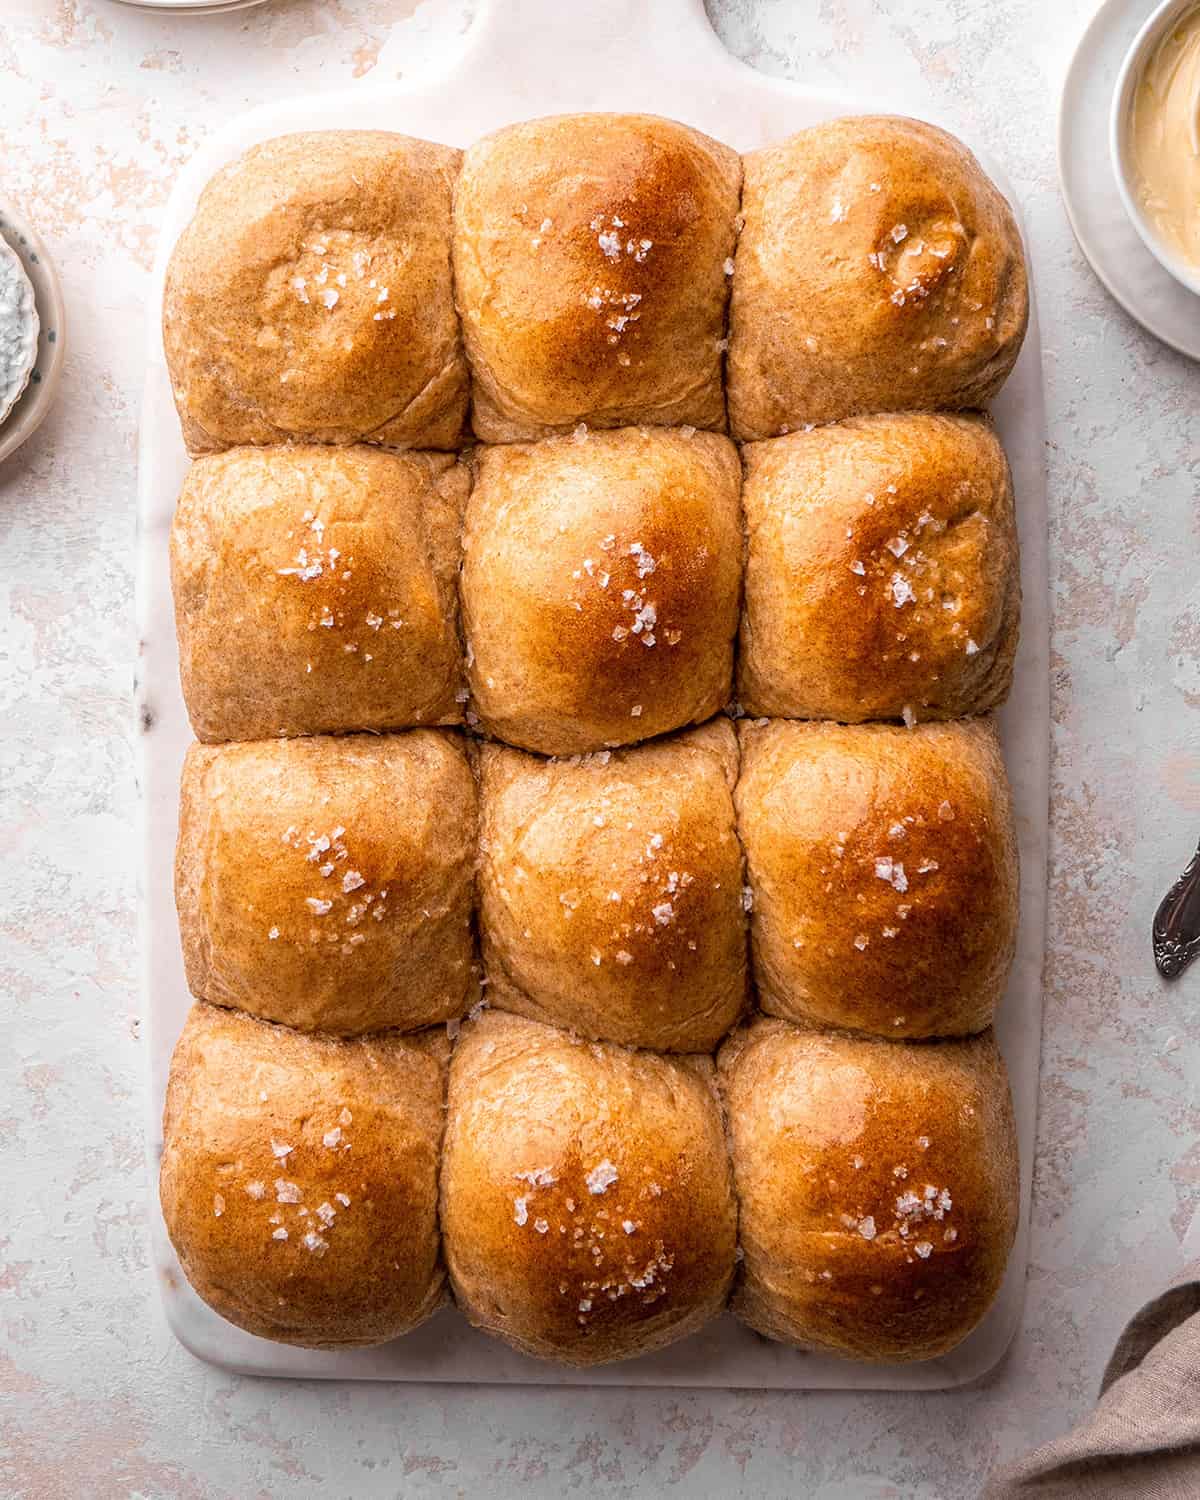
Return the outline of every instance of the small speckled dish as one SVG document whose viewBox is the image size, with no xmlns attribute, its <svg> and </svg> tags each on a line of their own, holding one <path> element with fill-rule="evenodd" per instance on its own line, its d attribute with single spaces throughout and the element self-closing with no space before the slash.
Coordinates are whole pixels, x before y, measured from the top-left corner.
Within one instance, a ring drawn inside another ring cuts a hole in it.
<svg viewBox="0 0 1200 1500">
<path fill-rule="evenodd" d="M 0 199 L 0 234 L 18 256 L 32 285 L 40 323 L 36 363 L 28 385 L 7 418 L 0 426 L 0 464 L 18 448 L 40 427 L 54 401 L 60 380 L 64 355 L 64 306 L 58 274 L 43 242 L 33 229 L 4 202 Z"/>
</svg>

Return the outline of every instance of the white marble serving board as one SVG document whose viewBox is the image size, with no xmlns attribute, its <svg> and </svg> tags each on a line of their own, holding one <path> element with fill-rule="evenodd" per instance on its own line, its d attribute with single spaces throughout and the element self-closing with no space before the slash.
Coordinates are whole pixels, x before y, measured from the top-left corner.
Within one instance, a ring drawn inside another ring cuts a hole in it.
<svg viewBox="0 0 1200 1500">
<path fill-rule="evenodd" d="M 888 109 L 928 116 L 921 99 L 840 96 L 759 74 L 729 56 L 712 32 L 698 0 L 485 0 L 459 52 L 436 70 L 408 80 L 400 46 L 386 46 L 370 81 L 349 90 L 277 103 L 235 120 L 206 142 L 180 177 L 165 212 L 149 315 L 148 366 L 140 440 L 138 595 L 140 658 L 143 1015 L 149 1066 L 148 1156 L 154 1197 L 161 1143 L 161 1110 L 170 1054 L 190 1003 L 182 967 L 172 889 L 179 770 L 190 735 L 180 691 L 168 567 L 168 528 L 187 462 L 170 396 L 158 326 L 165 261 L 212 172 L 252 143 L 289 131 L 342 127 L 392 129 L 460 146 L 509 122 L 559 111 L 640 110 L 675 117 L 742 149 L 755 148 L 834 115 Z M 992 1312 L 970 1338 L 945 1358 L 913 1366 L 860 1366 L 791 1350 L 761 1339 L 725 1315 L 700 1334 L 657 1355 L 582 1373 L 530 1360 L 477 1333 L 449 1308 L 409 1337 L 377 1349 L 324 1354 L 263 1342 L 225 1323 L 193 1294 L 182 1275 L 155 1207 L 155 1253 L 169 1326 L 194 1355 L 231 1370 L 271 1376 L 491 1383 L 757 1388 L 938 1389 L 974 1381 L 1001 1360 L 1020 1322 L 1024 1301 L 1040 1049 L 1046 896 L 1049 734 L 1049 624 L 1044 456 L 1045 418 L 1036 310 L 1023 354 L 993 412 L 1014 470 L 1021 536 L 1024 613 L 1014 692 L 1000 719 L 1013 788 L 1022 867 L 1020 940 L 1014 971 L 997 1029 L 1011 1073 L 1021 1149 L 1021 1226 L 1006 1280 Z M 971 142 L 1011 199 L 1002 172 Z"/>
</svg>

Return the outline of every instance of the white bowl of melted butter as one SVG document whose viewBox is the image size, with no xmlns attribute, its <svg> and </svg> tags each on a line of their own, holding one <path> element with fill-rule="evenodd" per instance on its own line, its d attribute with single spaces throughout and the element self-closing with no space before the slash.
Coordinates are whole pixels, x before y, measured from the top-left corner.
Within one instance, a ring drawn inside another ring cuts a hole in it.
<svg viewBox="0 0 1200 1500">
<path fill-rule="evenodd" d="M 1152 14 L 1134 40 L 1118 78 L 1111 117 L 1110 146 L 1118 187 L 1128 214 L 1150 251 L 1181 284 L 1200 294 L 1200 0 L 1166 0 Z"/>
</svg>

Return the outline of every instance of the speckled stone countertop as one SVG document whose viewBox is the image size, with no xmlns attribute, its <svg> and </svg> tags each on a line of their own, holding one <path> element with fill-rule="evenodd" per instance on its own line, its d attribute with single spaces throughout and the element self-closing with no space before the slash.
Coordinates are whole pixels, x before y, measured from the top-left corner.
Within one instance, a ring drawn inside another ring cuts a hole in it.
<svg viewBox="0 0 1200 1500">
<path fill-rule="evenodd" d="M 715 26 L 731 50 L 762 70 L 863 90 L 908 85 L 1007 164 L 1029 219 L 1043 322 L 1049 406 L 1054 735 L 1050 953 L 1031 1271 L 1025 1327 L 1003 1367 L 975 1390 L 928 1397 L 311 1385 L 238 1379 L 197 1364 L 166 1333 L 147 1256 L 143 1070 L 137 1020 L 132 686 L 135 457 L 146 293 L 160 210 L 176 172 L 207 132 L 241 107 L 368 74 L 391 27 L 402 23 L 413 68 L 470 20 L 466 0 L 283 0 L 226 18 L 157 18 L 105 0 L 0 0 L 0 191 L 41 228 L 60 264 L 68 300 L 69 356 L 60 402 L 41 432 L 0 470 L 0 838 L 0 1181 L 0 1494 L 4 1497 L 375 1497 L 588 1495 L 920 1500 L 973 1498 L 991 1466 L 1055 1434 L 1089 1406 L 1120 1323 L 1181 1265 L 1181 1241 L 1200 1199 L 1198 971 L 1169 990 L 1155 978 L 1147 948 L 1151 911 L 1200 831 L 1199 369 L 1156 345 L 1109 302 L 1075 249 L 1057 192 L 1053 117 L 1062 73 L 1094 0 L 709 0 Z"/>
</svg>

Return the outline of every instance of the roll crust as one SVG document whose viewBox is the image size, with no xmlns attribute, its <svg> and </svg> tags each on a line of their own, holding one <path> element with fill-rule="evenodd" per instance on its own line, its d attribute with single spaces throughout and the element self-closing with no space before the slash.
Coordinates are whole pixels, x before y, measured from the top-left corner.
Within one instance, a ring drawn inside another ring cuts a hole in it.
<svg viewBox="0 0 1200 1500">
<path fill-rule="evenodd" d="M 791 1020 L 902 1039 L 966 1034 L 987 1028 L 1005 988 L 1015 948 L 1019 902 L 1018 863 L 1009 789 L 994 726 L 989 719 L 914 727 L 774 721 L 741 725 L 742 773 L 735 796 L 753 903 L 751 926 L 753 973 L 762 1010 Z"/>
<path fill-rule="evenodd" d="M 550 762 L 496 745 L 481 746 L 480 924 L 489 1005 L 578 1031 L 586 1036 L 665 1051 L 710 1052 L 744 1007 L 747 988 L 746 925 L 742 899 L 742 857 L 735 833 L 732 791 L 737 772 L 736 735 L 724 719 L 677 737 L 629 750 Z"/>
<path fill-rule="evenodd" d="M 241 448 L 201 459 L 188 472 L 174 519 L 171 538 L 172 579 L 183 691 L 196 737 L 208 742 L 462 722 L 465 694 L 458 627 L 457 591 L 461 524 L 470 472 L 447 454 L 390 454 L 364 446 Z"/>
<path fill-rule="evenodd" d="M 780 1020 L 762 1019 L 731 1037 L 720 1052 L 719 1071 L 728 1112 L 744 1259 L 731 1307 L 738 1317 L 766 1337 L 821 1352 L 869 1362 L 923 1361 L 949 1352 L 981 1321 L 999 1289 L 1016 1232 L 1019 1206 L 1017 1147 L 1007 1074 L 991 1033 L 967 1040 L 908 1046 L 797 1029 Z"/>
<path fill-rule="evenodd" d="M 211 179 L 171 258 L 164 292 L 163 333 L 167 361 L 186 444 L 193 456 L 239 445 L 305 440 L 325 443 L 373 442 L 393 447 L 448 449 L 459 445 L 465 424 L 469 380 L 453 303 L 450 252 L 451 198 L 461 152 L 385 131 L 325 131 L 282 136 L 253 147 Z"/>
<path fill-rule="evenodd" d="M 874 411 L 967 409 L 984 405 L 996 395 L 1016 361 L 1028 323 L 1029 297 L 1023 246 L 1011 209 L 969 151 L 952 136 L 924 122 L 898 117 L 864 116 L 829 121 L 744 157 L 743 231 L 739 239 L 731 307 L 728 395 L 732 433 L 739 439 L 762 439 L 801 427 Z"/>
<path fill-rule="evenodd" d="M 976 715 L 1002 704 L 1009 692 L 1019 632 L 1020 568 L 1011 479 L 1004 452 L 987 421 L 978 417 L 914 413 L 860 418 L 744 447 L 743 503 L 748 541 L 737 694 L 748 714 L 857 722 L 873 719 L 940 719 Z"/>
<path fill-rule="evenodd" d="M 174 1052 L 166 1097 L 160 1191 L 165 1223 L 185 1274 L 199 1296 L 224 1318 L 259 1337 L 323 1350 L 377 1344 L 412 1330 L 444 1300 L 444 1278 L 437 1217 L 437 1183 L 448 1045 L 444 1030 L 404 1038 L 391 1034 L 353 1041 L 308 1036 L 199 1003 L 193 1008 Z"/>
<path fill-rule="evenodd" d="M 471 921 L 477 812 L 474 780 L 460 740 L 446 731 L 418 730 L 397 736 L 322 738 L 191 748 L 184 763 L 176 868 L 176 897 L 188 985 L 197 997 L 303 1030 L 352 1035 L 388 1028 L 415 1029 L 459 1016 L 475 999 Z"/>
<path fill-rule="evenodd" d="M 741 583 L 740 464 L 730 441 L 709 433 L 632 428 L 606 434 L 478 450 L 474 486 L 467 510 L 461 597 L 473 710 L 487 732 L 521 748 L 558 755 L 617 747 L 711 718 L 729 699 Z"/>
<path fill-rule="evenodd" d="M 457 1304 L 473 1324 L 527 1354 L 576 1365 L 592 1365 L 647 1353 L 696 1331 L 723 1306 L 734 1268 L 736 1219 L 720 1108 L 711 1058 L 669 1057 L 574 1039 L 564 1032 L 515 1016 L 487 1012 L 464 1027 L 452 1063 L 441 1189 L 441 1213 L 448 1265 Z"/>
<path fill-rule="evenodd" d="M 741 178 L 741 159 L 727 147 L 674 121 L 647 115 L 585 114 L 540 119 L 511 126 L 476 143 L 467 151 L 455 192 L 454 265 L 457 297 L 473 379 L 473 423 L 477 437 L 489 443 L 529 440 L 571 430 L 578 423 L 611 428 L 638 423 L 725 429 L 722 356 L 728 283 L 726 264 L 733 251 Z"/>
</svg>

